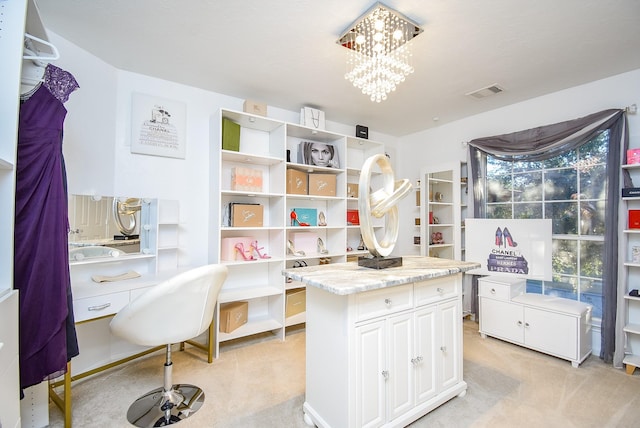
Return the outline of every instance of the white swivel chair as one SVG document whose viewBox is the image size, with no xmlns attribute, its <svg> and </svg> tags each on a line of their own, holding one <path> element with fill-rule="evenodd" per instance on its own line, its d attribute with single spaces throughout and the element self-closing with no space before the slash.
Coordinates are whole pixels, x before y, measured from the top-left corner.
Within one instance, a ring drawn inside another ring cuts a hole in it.
<svg viewBox="0 0 640 428">
<path fill-rule="evenodd" d="M 227 267 L 222 265 L 206 265 L 177 275 L 153 287 L 132 301 L 115 315 L 110 324 L 112 333 L 133 343 L 145 346 L 155 346 L 166 345 L 166 361 L 164 365 L 164 385 L 140 397 L 129 407 L 127 418 L 130 423 L 139 427 L 154 427 L 163 426 L 179 422 L 199 410 L 204 401 L 204 392 L 196 386 L 185 384 L 172 384 L 171 344 L 180 343 L 200 335 L 211 325 L 219 292 L 227 276 Z"/>
</svg>

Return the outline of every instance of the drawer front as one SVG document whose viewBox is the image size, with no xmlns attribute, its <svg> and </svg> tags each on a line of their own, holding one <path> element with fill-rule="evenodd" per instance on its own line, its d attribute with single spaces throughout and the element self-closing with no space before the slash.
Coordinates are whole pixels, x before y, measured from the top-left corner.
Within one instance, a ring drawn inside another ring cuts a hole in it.
<svg viewBox="0 0 640 428">
<path fill-rule="evenodd" d="M 413 288 L 412 284 L 405 285 L 370 291 L 356 295 L 356 315 L 357 321 L 360 321 L 413 308 Z"/>
<path fill-rule="evenodd" d="M 509 285 L 493 283 L 479 281 L 478 287 L 479 291 L 479 296 L 482 297 L 492 298 L 497 300 L 510 301 L 512 296 L 520 294 L 520 288 L 516 287 L 516 289 Z"/>
<path fill-rule="evenodd" d="M 437 278 L 430 280 L 420 282 L 415 284 L 415 294 L 416 306 L 419 306 L 435 302 L 444 299 L 454 297 L 459 293 L 460 287 L 460 276 L 446 276 L 448 277 Z"/>
<path fill-rule="evenodd" d="M 79 322 L 101 317 L 115 314 L 122 308 L 128 304 L 129 300 L 129 290 L 121 292 L 75 300 L 73 301 L 75 322 Z"/>
</svg>

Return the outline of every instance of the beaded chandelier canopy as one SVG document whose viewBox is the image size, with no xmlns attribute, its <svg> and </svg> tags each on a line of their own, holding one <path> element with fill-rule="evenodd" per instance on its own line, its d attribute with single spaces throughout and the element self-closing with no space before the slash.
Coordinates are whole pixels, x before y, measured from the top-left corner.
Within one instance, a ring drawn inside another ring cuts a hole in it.
<svg viewBox="0 0 640 428">
<path fill-rule="evenodd" d="M 417 24 L 398 12 L 380 3 L 376 3 L 361 17 L 352 24 L 349 28 L 339 39 L 337 43 L 350 50 L 345 77 L 373 101 L 380 102 L 387 99 L 387 94 L 395 90 L 397 85 L 405 80 L 406 76 L 413 73 L 412 58 L 409 42 L 423 31 Z"/>
</svg>

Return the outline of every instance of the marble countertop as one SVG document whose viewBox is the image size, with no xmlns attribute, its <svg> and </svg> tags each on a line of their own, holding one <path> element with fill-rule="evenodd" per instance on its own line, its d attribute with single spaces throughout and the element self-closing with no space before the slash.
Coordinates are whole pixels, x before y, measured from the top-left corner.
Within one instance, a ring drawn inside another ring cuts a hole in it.
<svg viewBox="0 0 640 428">
<path fill-rule="evenodd" d="M 287 269 L 283 271 L 284 275 L 310 286 L 325 290 L 334 294 L 345 295 L 426 280 L 456 274 L 480 267 L 480 263 L 459 261 L 438 258 L 415 256 L 402 256 L 404 266 L 379 270 L 358 266 L 357 262 L 338 263 Z"/>
</svg>

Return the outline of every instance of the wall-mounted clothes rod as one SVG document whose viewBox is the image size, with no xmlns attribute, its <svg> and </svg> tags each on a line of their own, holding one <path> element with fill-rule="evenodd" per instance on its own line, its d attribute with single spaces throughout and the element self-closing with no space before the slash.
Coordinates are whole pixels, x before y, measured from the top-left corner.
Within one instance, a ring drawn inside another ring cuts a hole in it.
<svg viewBox="0 0 640 428">
<path fill-rule="evenodd" d="M 60 56 L 57 48 L 51 43 L 47 41 L 31 35 L 28 33 L 24 33 L 25 41 L 25 54 L 22 59 L 27 60 L 50 61 L 59 59 Z M 40 43 L 51 48 L 52 52 L 51 55 L 37 55 L 38 50 L 31 46 L 33 41 Z"/>
</svg>

